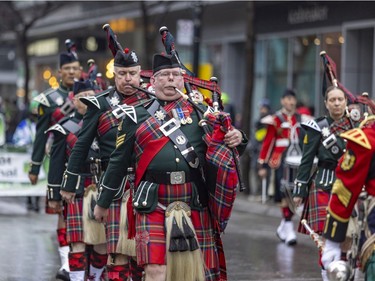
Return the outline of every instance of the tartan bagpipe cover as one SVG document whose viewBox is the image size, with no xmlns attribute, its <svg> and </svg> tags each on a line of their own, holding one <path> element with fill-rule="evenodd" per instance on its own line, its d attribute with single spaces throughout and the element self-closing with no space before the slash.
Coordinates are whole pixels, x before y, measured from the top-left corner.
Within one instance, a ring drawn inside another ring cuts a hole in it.
<svg viewBox="0 0 375 281">
<path fill-rule="evenodd" d="M 231 214 L 236 194 L 237 187 L 239 186 L 239 180 L 237 168 L 235 162 L 235 156 L 238 161 L 239 155 L 236 149 L 229 148 L 224 142 L 224 137 L 227 131 L 231 129 L 231 119 L 228 113 L 221 112 L 217 114 L 207 114 L 206 119 L 208 116 L 209 121 L 213 121 L 213 130 L 211 135 L 207 134 L 203 137 L 208 147 L 206 154 L 206 160 L 207 164 L 206 169 L 206 182 L 209 188 L 209 192 L 208 205 L 211 212 L 218 225 L 220 232 L 223 232 L 226 227 Z"/>
</svg>

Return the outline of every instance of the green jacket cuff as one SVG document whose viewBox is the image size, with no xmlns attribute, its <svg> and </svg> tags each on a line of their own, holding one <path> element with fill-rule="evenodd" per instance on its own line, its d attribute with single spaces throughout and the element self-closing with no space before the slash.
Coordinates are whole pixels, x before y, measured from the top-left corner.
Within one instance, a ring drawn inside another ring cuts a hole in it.
<svg viewBox="0 0 375 281">
<path fill-rule="evenodd" d="M 37 164 L 31 163 L 30 166 L 29 173 L 35 175 L 39 175 L 40 170 L 41 166 L 41 164 Z"/>
<path fill-rule="evenodd" d="M 54 186 L 48 185 L 47 188 L 47 199 L 50 201 L 61 201 L 62 199 L 61 195 L 60 194 L 60 186 Z"/>
<path fill-rule="evenodd" d="M 79 189 L 80 182 L 80 178 L 81 178 L 79 174 L 72 173 L 66 170 L 64 173 L 63 178 L 62 184 L 61 186 L 61 190 L 68 192 L 72 192 L 75 193 L 77 189 Z"/>
<path fill-rule="evenodd" d="M 303 182 L 296 181 L 295 184 L 293 191 L 293 197 L 297 197 L 306 198 L 308 195 L 308 184 Z"/>
</svg>

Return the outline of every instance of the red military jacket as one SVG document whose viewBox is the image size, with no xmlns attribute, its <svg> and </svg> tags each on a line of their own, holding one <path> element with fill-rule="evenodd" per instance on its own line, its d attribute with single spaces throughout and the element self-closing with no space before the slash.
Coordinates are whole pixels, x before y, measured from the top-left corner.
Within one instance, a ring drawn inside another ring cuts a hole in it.
<svg viewBox="0 0 375 281">
<path fill-rule="evenodd" d="M 328 208 L 326 224 L 325 225 L 323 236 L 330 240 L 338 242 L 344 241 L 349 220 L 351 213 L 364 185 L 369 195 L 375 196 L 375 122 L 371 127 L 363 128 L 357 128 L 343 133 L 339 136 L 347 140 L 347 144 L 346 151 L 340 160 L 336 170 L 336 180 L 332 189 L 332 193 Z"/>
<path fill-rule="evenodd" d="M 297 127 L 296 131 L 299 136 L 299 121 L 300 117 L 298 114 L 288 115 L 279 110 L 272 116 L 266 117 L 262 119 L 264 123 L 267 123 L 267 132 L 265 137 L 259 154 L 258 161 L 259 164 L 267 164 L 271 168 L 276 169 L 280 166 L 282 159 L 283 153 L 288 147 L 290 143 L 291 131 L 292 127 Z"/>
</svg>

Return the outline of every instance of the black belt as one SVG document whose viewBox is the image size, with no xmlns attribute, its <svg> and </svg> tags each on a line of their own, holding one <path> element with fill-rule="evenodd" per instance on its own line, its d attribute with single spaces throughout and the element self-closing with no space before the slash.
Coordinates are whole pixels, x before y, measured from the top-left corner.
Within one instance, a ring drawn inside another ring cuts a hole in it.
<svg viewBox="0 0 375 281">
<path fill-rule="evenodd" d="M 191 173 L 191 172 L 180 171 L 166 172 L 150 171 L 146 171 L 144 178 L 147 181 L 159 184 L 183 184 L 189 182 L 193 182 L 199 180 L 201 176 L 198 172 Z"/>
<path fill-rule="evenodd" d="M 337 166 L 337 161 L 336 163 L 332 162 L 319 162 L 318 164 L 318 168 L 319 167 L 324 169 L 335 170 Z"/>
</svg>

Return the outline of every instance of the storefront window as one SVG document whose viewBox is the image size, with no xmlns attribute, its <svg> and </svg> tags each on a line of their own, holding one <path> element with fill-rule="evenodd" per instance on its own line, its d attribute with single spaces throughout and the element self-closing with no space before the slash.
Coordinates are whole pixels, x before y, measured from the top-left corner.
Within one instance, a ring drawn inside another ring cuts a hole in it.
<svg viewBox="0 0 375 281">
<path fill-rule="evenodd" d="M 279 99 L 287 86 L 288 66 L 288 40 L 284 39 L 276 38 L 268 41 L 267 52 L 266 56 L 267 60 L 266 64 L 267 70 L 266 74 L 267 76 L 266 95 L 271 101 L 271 107 L 275 109 L 280 108 L 280 103 Z"/>
<path fill-rule="evenodd" d="M 316 56 L 317 52 L 316 49 L 319 48 L 318 43 L 316 36 L 311 35 L 309 36 L 304 36 L 296 37 L 292 40 L 293 54 L 293 63 L 292 74 L 293 88 L 296 92 L 299 104 L 305 106 L 310 107 L 314 106 L 315 97 L 319 94 L 316 88 L 315 77 L 316 62 L 318 58 Z"/>
</svg>

